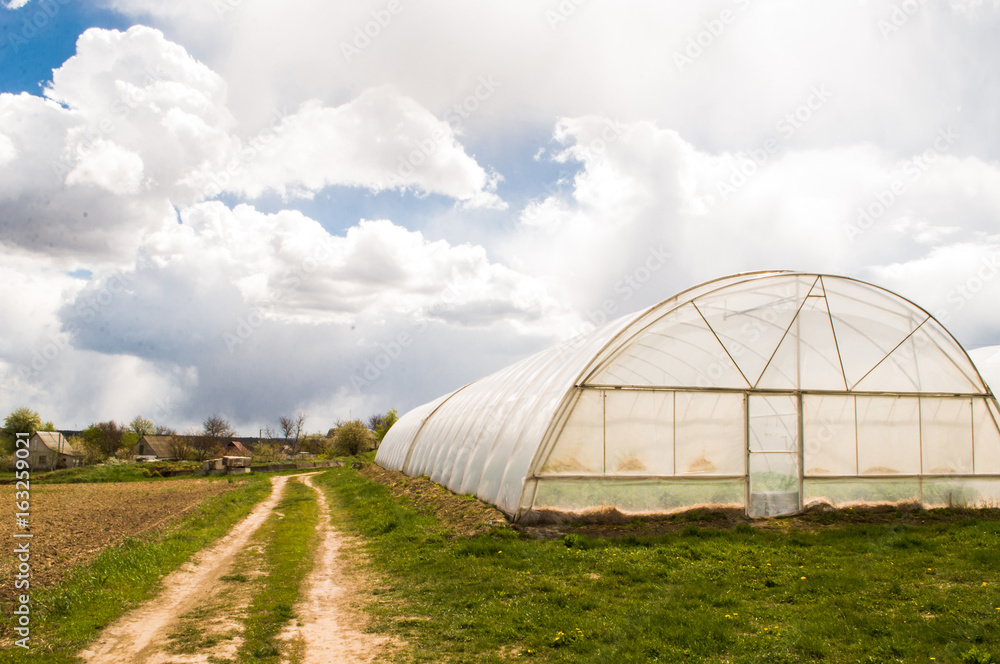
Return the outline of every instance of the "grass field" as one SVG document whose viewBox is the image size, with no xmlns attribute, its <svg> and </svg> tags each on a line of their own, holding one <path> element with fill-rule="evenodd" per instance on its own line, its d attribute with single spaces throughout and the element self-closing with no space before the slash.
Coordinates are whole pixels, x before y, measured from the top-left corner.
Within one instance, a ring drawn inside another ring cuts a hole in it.
<svg viewBox="0 0 1000 664">
<path fill-rule="evenodd" d="M 409 645 L 396 654 L 398 661 L 497 662 L 524 659 L 551 662 L 950 662 L 973 663 L 1000 662 L 1000 524 L 991 513 L 922 512 L 905 515 L 907 525 L 882 517 L 885 523 L 863 523 L 864 519 L 850 514 L 821 515 L 814 520 L 777 521 L 762 529 L 744 523 L 728 529 L 703 528 L 694 521 L 670 534 L 645 537 L 628 535 L 607 540 L 572 533 L 556 540 L 530 539 L 505 526 L 471 538 L 455 536 L 440 520 L 394 498 L 387 488 L 348 469 L 337 469 L 319 478 L 346 529 L 362 536 L 369 572 L 378 578 L 372 589 L 373 629 L 394 634 Z"/>
<path fill-rule="evenodd" d="M 769 662 L 923 662 L 973 664 L 1000 664 L 1000 513 L 950 510 L 880 514 L 828 513 L 750 523 L 689 514 L 659 523 L 639 522 L 611 527 L 564 527 L 557 538 L 530 537 L 469 496 L 455 496 L 421 480 L 345 468 L 327 471 L 312 480 L 327 494 L 337 528 L 359 537 L 346 547 L 348 574 L 362 585 L 362 605 L 371 617 L 369 629 L 395 637 L 394 662 Z M 209 501 L 166 533 L 129 540 L 108 549 L 57 586 L 35 594 L 31 651 L 0 651 L 0 662 L 69 662 L 107 624 L 154 593 L 160 577 L 223 534 L 268 493 L 269 477 L 250 475 L 241 487 Z M 211 661 L 251 662 L 300 661 L 300 644 L 279 638 L 291 617 L 315 555 L 317 506 L 311 489 L 291 481 L 283 498 L 232 571 L 221 580 L 232 589 L 182 618 L 170 636 L 169 654 L 197 654 L 231 642 L 231 655 Z"/>
</svg>

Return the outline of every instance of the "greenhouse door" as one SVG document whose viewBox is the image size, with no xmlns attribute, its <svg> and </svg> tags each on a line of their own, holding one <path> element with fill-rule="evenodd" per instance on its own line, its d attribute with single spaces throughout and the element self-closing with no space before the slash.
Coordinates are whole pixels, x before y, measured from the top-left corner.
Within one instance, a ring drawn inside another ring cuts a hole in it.
<svg viewBox="0 0 1000 664">
<path fill-rule="evenodd" d="M 799 461 L 800 455 L 798 398 L 794 395 L 752 396 L 748 397 L 748 457 L 749 499 L 747 512 L 750 517 L 774 516 L 794 513 L 800 510 L 800 492 Z"/>
</svg>

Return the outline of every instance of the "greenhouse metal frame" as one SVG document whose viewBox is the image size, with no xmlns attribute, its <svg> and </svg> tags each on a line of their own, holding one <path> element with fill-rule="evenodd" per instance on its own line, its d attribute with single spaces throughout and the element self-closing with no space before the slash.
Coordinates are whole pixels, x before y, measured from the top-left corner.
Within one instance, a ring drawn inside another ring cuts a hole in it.
<svg viewBox="0 0 1000 664">
<path fill-rule="evenodd" d="M 382 467 L 425 476 L 460 494 L 472 493 L 520 521 L 581 516 L 666 514 L 693 508 L 738 508 L 755 517 L 796 513 L 817 503 L 835 506 L 886 503 L 917 503 L 924 506 L 1000 504 L 1000 416 L 995 398 L 963 348 L 934 317 L 910 301 L 876 286 L 847 277 L 790 272 L 738 274 L 709 282 L 537 354 L 406 413 L 388 433 L 375 459 Z"/>
</svg>

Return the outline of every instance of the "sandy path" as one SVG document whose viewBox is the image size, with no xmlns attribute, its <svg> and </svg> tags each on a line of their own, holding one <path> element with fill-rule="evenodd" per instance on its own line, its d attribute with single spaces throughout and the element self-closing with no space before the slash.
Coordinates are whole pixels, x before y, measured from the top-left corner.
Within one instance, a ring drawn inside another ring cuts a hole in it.
<svg viewBox="0 0 1000 664">
<path fill-rule="evenodd" d="M 122 617 L 104 630 L 99 638 L 79 655 L 87 662 L 94 664 L 138 664 L 149 660 L 155 649 L 165 642 L 168 629 L 177 618 L 191 610 L 220 588 L 219 578 L 229 570 L 237 554 L 246 547 L 250 537 L 271 513 L 281 497 L 285 484 L 291 476 L 271 477 L 272 491 L 270 497 L 258 505 L 247 518 L 238 524 L 215 546 L 198 554 L 190 561 L 163 579 L 163 592 Z"/>
<path fill-rule="evenodd" d="M 352 585 L 341 568 L 339 551 L 343 541 L 342 535 L 331 525 L 329 507 L 323 493 L 305 476 L 302 481 L 316 491 L 319 509 L 318 529 L 320 537 L 313 570 L 305 579 L 302 598 L 295 608 L 297 617 L 281 637 L 293 641 L 300 641 L 304 647 L 303 664 L 351 664 L 372 662 L 384 649 L 389 639 L 361 631 L 359 618 L 353 611 L 351 605 Z"/>
</svg>

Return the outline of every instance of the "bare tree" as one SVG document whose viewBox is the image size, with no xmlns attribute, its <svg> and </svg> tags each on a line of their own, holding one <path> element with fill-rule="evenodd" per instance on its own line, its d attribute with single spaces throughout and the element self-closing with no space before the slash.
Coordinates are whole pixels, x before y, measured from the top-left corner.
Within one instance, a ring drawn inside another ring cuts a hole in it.
<svg viewBox="0 0 1000 664">
<path fill-rule="evenodd" d="M 294 431 L 295 439 L 297 443 L 302 434 L 307 417 L 305 413 L 299 412 L 296 417 Z"/>
<path fill-rule="evenodd" d="M 218 439 L 225 438 L 231 438 L 236 435 L 236 431 L 228 421 L 218 415 L 214 415 L 206 419 L 203 423 L 203 431 L 205 436 Z"/>
<path fill-rule="evenodd" d="M 292 448 L 297 451 L 298 442 L 302 435 L 307 417 L 306 414 L 300 412 L 294 418 L 282 416 L 279 420 L 279 425 L 285 439 L 293 439 Z"/>
<path fill-rule="evenodd" d="M 287 439 L 292 437 L 292 434 L 295 428 L 295 422 L 289 417 L 282 416 L 279 420 L 279 426 L 282 433 L 283 437 Z"/>
<path fill-rule="evenodd" d="M 204 420 L 202 434 L 193 436 L 189 440 L 198 461 L 202 461 L 212 456 L 221 454 L 228 440 L 236 435 L 236 431 L 228 421 L 220 416 L 214 415 Z"/>
</svg>

